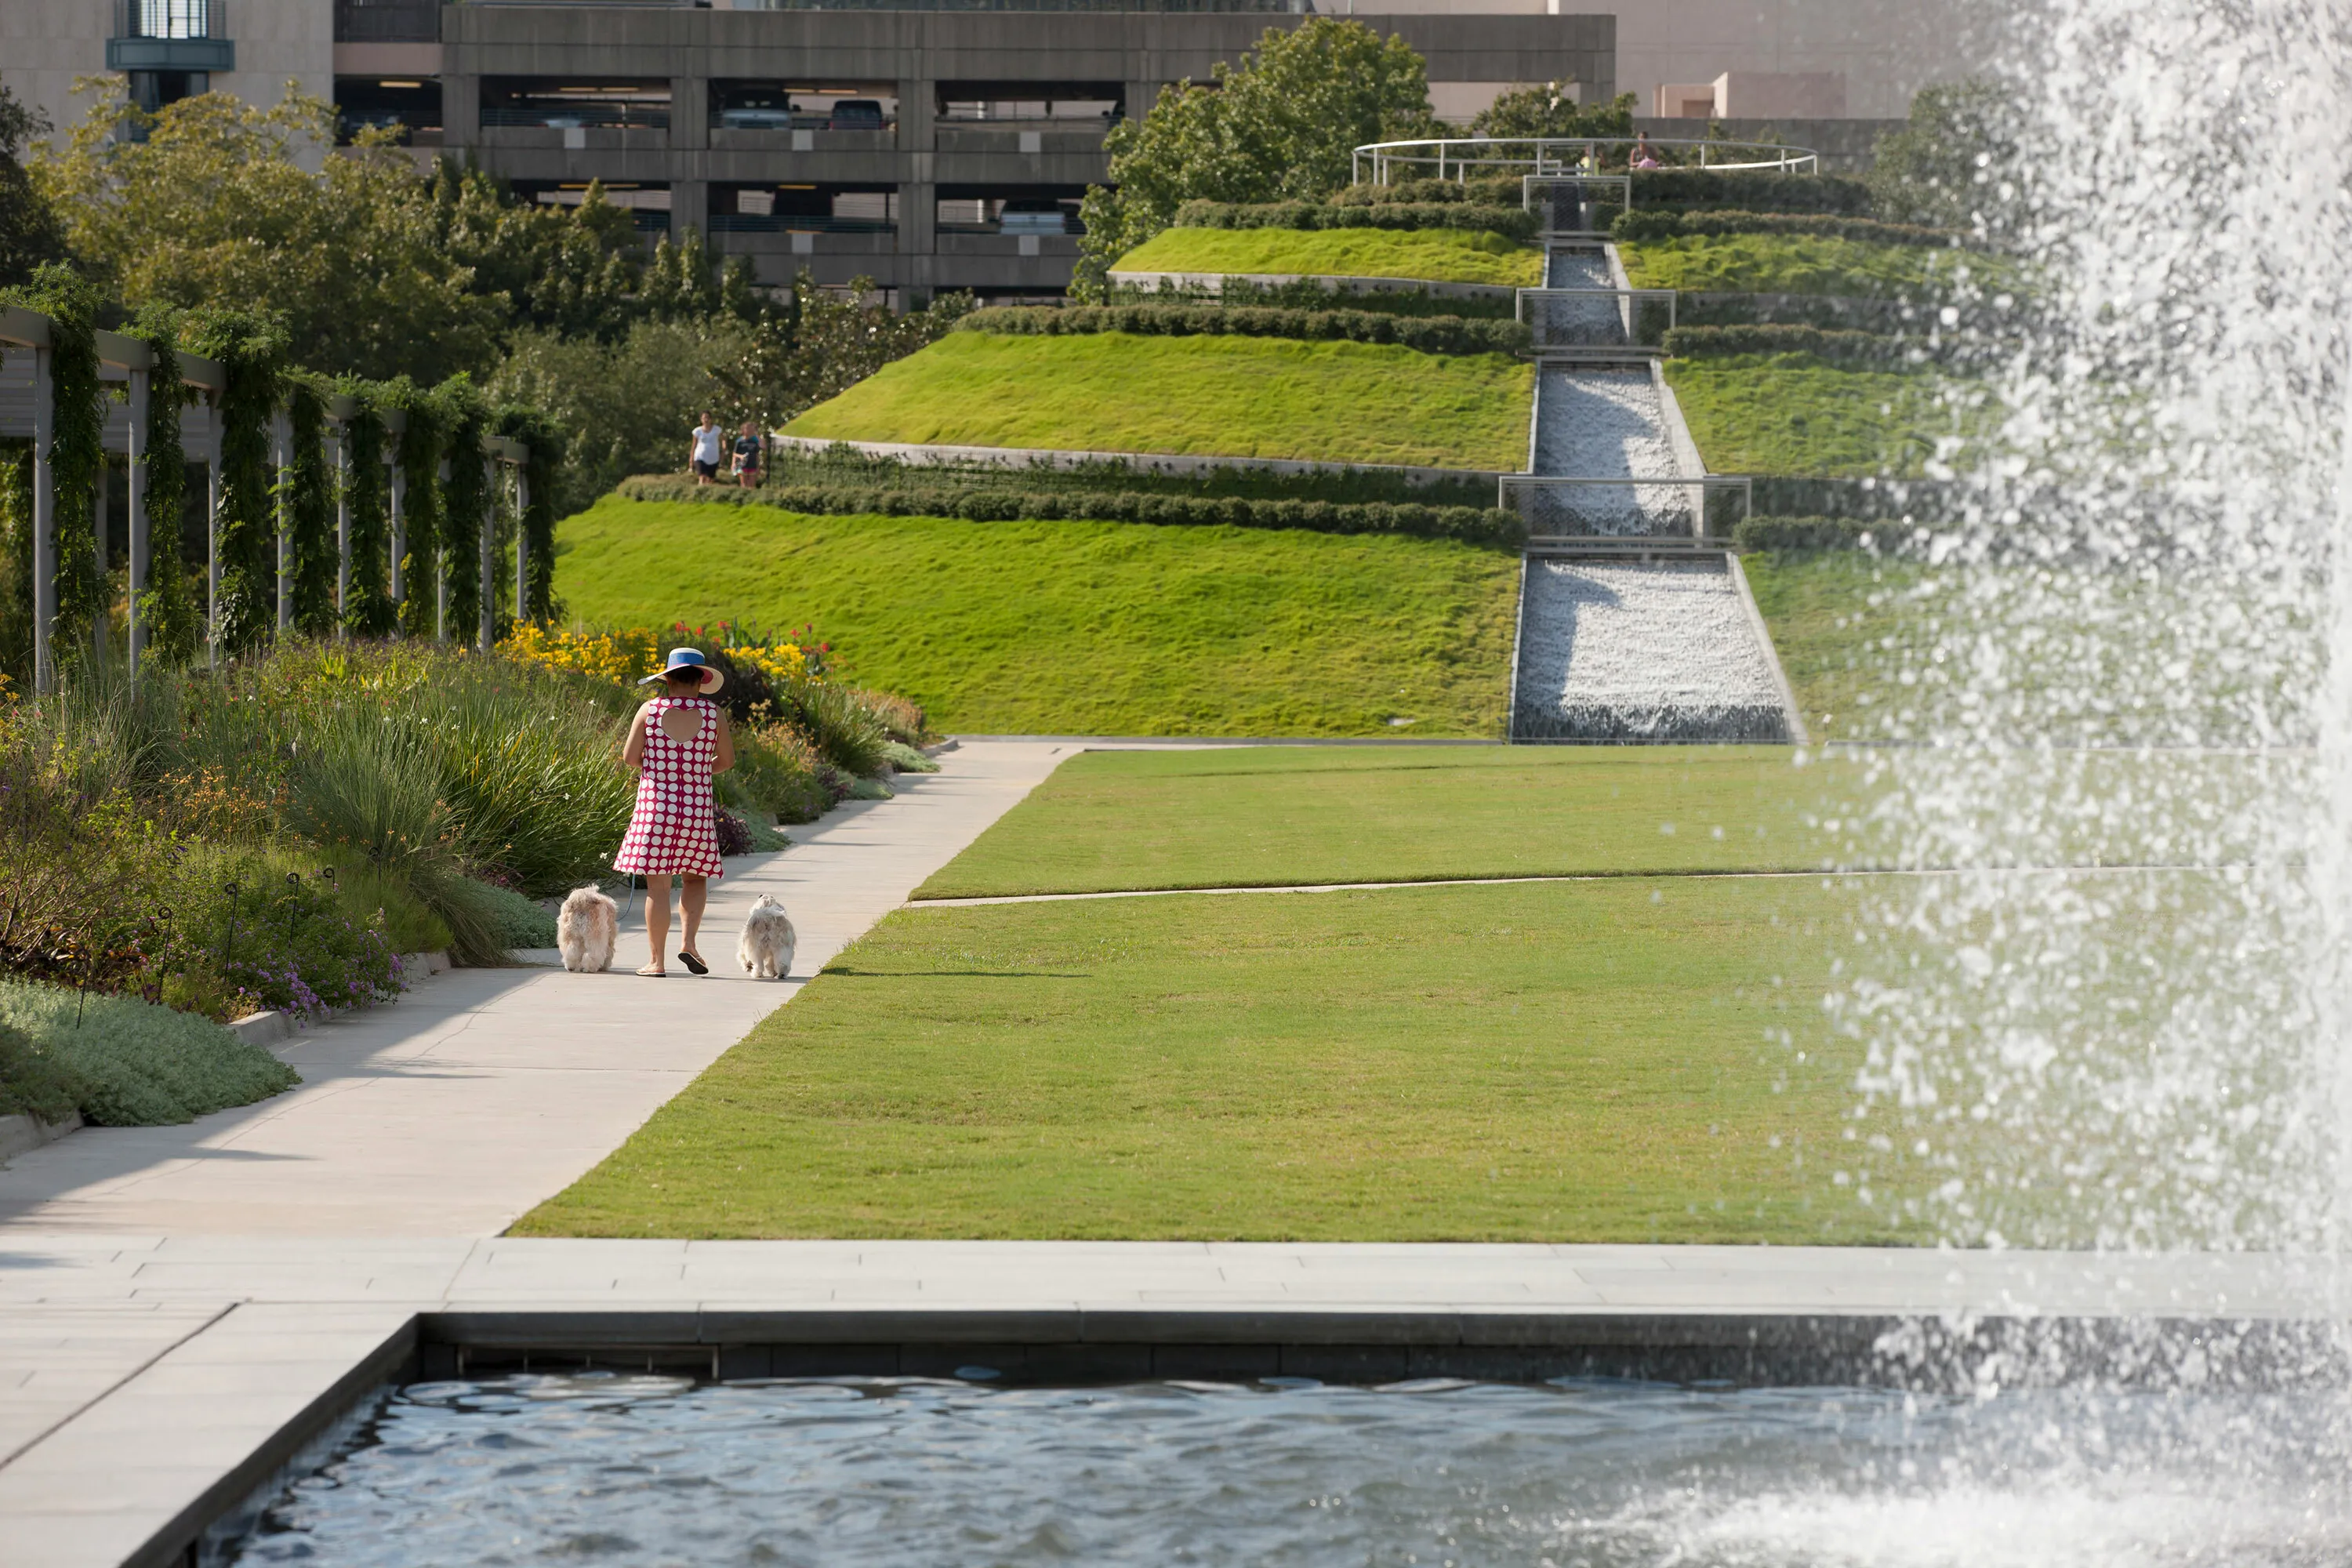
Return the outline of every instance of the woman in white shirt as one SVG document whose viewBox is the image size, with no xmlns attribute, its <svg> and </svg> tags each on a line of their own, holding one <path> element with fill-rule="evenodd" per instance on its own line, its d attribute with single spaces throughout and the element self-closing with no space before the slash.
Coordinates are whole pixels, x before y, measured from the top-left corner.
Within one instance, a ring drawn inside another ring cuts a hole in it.
<svg viewBox="0 0 2352 1568">
<path fill-rule="evenodd" d="M 690 466 L 698 484 L 707 485 L 714 482 L 722 454 L 723 434 L 712 415 L 707 412 L 701 416 L 701 422 L 692 434 Z"/>
</svg>

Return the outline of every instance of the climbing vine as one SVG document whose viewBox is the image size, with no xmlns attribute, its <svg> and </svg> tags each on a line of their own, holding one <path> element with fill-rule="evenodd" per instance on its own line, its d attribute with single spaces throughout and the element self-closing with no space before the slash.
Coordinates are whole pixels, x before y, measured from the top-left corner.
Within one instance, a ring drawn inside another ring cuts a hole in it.
<svg viewBox="0 0 2352 1568">
<path fill-rule="evenodd" d="M 358 405 L 345 424 L 347 466 L 345 498 L 349 509 L 351 567 L 342 626 L 351 636 L 386 637 L 396 628 L 396 609 L 388 594 L 389 488 L 384 457 L 385 424 L 374 400 L 381 394 L 362 382 L 347 378 L 341 388 Z"/>
<path fill-rule="evenodd" d="M 52 657 L 61 667 L 88 650 L 93 632 L 106 615 L 108 595 L 104 571 L 97 557 L 96 485 L 104 462 L 102 434 L 105 415 L 94 324 L 100 298 L 97 288 L 60 263 L 47 263 L 36 270 L 29 283 L 14 294 L 18 302 L 48 317 L 51 323 L 51 381 L 54 417 L 51 449 L 52 510 L 57 609 L 50 633 Z"/>
<path fill-rule="evenodd" d="M 294 631 L 308 637 L 331 635 L 336 624 L 335 596 L 340 556 L 331 475 L 325 445 L 326 406 L 318 385 L 306 377 L 289 377 L 288 410 L 291 451 L 285 479 L 285 521 L 291 542 L 291 616 Z"/>
<path fill-rule="evenodd" d="M 440 542 L 443 568 L 448 586 L 448 618 L 443 635 L 463 643 L 475 640 L 484 586 L 478 561 L 484 528 L 496 526 L 481 449 L 488 428 L 488 410 L 468 377 L 460 373 L 437 389 L 452 413 L 447 439 L 449 475 L 444 489 Z"/>
<path fill-rule="evenodd" d="M 402 600 L 397 607 L 399 629 L 411 637 L 436 635 L 436 571 L 441 513 L 439 470 L 445 426 L 437 399 L 403 376 L 384 386 L 384 405 L 405 415 L 405 427 L 400 437 L 398 458 L 404 489 L 403 511 Z"/>
<path fill-rule="evenodd" d="M 527 550 L 525 571 L 528 605 L 517 607 L 517 619 L 545 625 L 561 617 L 552 593 L 554 506 L 554 471 L 563 456 L 563 440 L 556 423 L 538 409 L 511 405 L 501 413 L 500 433 L 525 445 L 528 453 L 523 470 L 530 499 L 520 521 Z"/>
<path fill-rule="evenodd" d="M 148 345 L 151 354 L 144 466 L 146 469 L 143 509 L 147 517 L 149 558 L 144 574 L 146 587 L 137 605 L 147 657 L 167 668 L 178 668 L 192 659 L 201 641 L 200 616 L 184 556 L 184 524 L 186 499 L 186 460 L 182 434 L 182 410 L 188 395 L 174 343 L 180 325 L 174 312 L 154 306 L 124 330 Z"/>
<path fill-rule="evenodd" d="M 285 370 L 283 327 L 272 318 L 251 310 L 215 308 L 195 314 L 191 346 L 225 365 L 226 385 L 218 403 L 220 468 L 214 543 L 219 581 L 212 632 L 216 646 L 233 655 L 255 650 L 274 631 L 276 612 L 275 487 L 270 467 L 269 429 Z"/>
</svg>

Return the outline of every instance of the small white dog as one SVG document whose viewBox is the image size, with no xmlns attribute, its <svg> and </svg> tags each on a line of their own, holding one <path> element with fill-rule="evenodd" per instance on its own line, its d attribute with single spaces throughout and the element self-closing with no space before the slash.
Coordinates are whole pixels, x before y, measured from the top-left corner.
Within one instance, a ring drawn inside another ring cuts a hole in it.
<svg viewBox="0 0 2352 1568">
<path fill-rule="evenodd" d="M 782 904 L 772 896 L 764 894 L 756 899 L 747 917 L 736 954 L 741 968 L 757 979 L 782 979 L 788 975 L 796 945 L 796 933 Z"/>
<path fill-rule="evenodd" d="M 580 973 L 602 973 L 610 967 L 617 939 L 617 904 L 593 885 L 578 888 L 569 894 L 557 915 L 558 944 L 566 970 Z"/>
</svg>

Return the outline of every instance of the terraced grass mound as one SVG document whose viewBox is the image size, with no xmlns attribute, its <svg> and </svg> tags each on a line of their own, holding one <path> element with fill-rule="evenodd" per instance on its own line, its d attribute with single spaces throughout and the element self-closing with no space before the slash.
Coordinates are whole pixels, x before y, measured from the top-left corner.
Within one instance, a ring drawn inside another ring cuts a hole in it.
<svg viewBox="0 0 2352 1568">
<path fill-rule="evenodd" d="M 1943 247 L 1890 245 L 1827 236 L 1740 234 L 1683 237 L 1623 245 L 1620 251 L 1633 286 L 1698 291 L 1858 296 L 1939 293 L 1972 278 L 1981 283 L 2009 269 L 1981 255 Z"/>
<path fill-rule="evenodd" d="M 916 892 L 919 899 L 1083 891 L 1520 876 L 1812 869 L 1841 857 L 1844 847 L 1813 826 L 1860 786 L 1852 764 L 1817 759 L 1798 766 L 1789 747 L 1264 748 L 1174 752 L 1094 752 L 1073 758 Z"/>
<path fill-rule="evenodd" d="M 899 361 L 793 420 L 785 434 L 831 439 L 1190 455 L 1213 455 L 1502 470 L 1523 468 L 1533 378 L 1530 366 L 1501 354 L 1431 355 L 1395 345 L 1230 337 L 1013 336 L 959 332 Z"/>
<path fill-rule="evenodd" d="M 1116 261 L 1114 270 L 1171 272 L 1402 278 L 1509 287 L 1534 287 L 1541 281 L 1542 259 L 1538 251 L 1503 236 L 1484 231 L 1340 229 L 1309 231 L 1275 228 L 1233 229 L 1176 227 L 1166 230 Z"/>
<path fill-rule="evenodd" d="M 1668 360 L 1664 372 L 1703 458 L 1712 472 L 1801 477 L 1918 477 L 1948 443 L 1974 439 L 1994 423 L 1982 389 L 1928 371 L 1862 370 L 1829 364 L 1807 353 Z M 1948 462 L 1957 450 L 1942 451 Z"/>
<path fill-rule="evenodd" d="M 1852 1242 L 1901 1239 L 1898 1182 L 1869 1208 L 1835 1183 L 1860 1045 L 1834 1037 L 1819 1004 L 1833 956 L 1851 951 L 1846 890 L 1810 878 L 1435 888 L 1311 895 L 1229 894 L 902 910 L 889 916 L 586 1176 L 515 1226 L 521 1235 L 1204 1239 Z"/>
<path fill-rule="evenodd" d="M 1517 568 L 1516 553 L 1450 541 L 1196 526 L 1087 522 L 980 522 L 919 517 L 813 517 L 770 509 L 607 500 L 561 525 L 555 587 L 573 616 L 593 625 L 663 625 L 736 619 L 779 626 L 814 621 L 848 658 L 858 679 L 919 700 L 943 731 L 1182 735 L 1395 735 L 1391 719 L 1409 720 L 1412 735 L 1495 736 L 1503 727 Z"/>
</svg>

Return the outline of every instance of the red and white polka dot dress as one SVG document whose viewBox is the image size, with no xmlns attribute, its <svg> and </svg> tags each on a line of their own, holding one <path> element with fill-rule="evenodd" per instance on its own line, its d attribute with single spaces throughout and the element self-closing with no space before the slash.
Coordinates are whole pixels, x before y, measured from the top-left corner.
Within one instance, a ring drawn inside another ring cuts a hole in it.
<svg viewBox="0 0 2352 1568">
<path fill-rule="evenodd" d="M 714 816 L 712 780 L 717 762 L 718 708 L 706 699 L 663 696 L 651 701 L 646 711 L 644 760 L 631 824 L 613 864 L 617 871 L 632 874 L 685 874 L 718 878 L 723 873 Z M 687 740 L 676 740 L 662 725 L 664 715 L 685 710 L 698 715 L 699 725 Z"/>
</svg>

